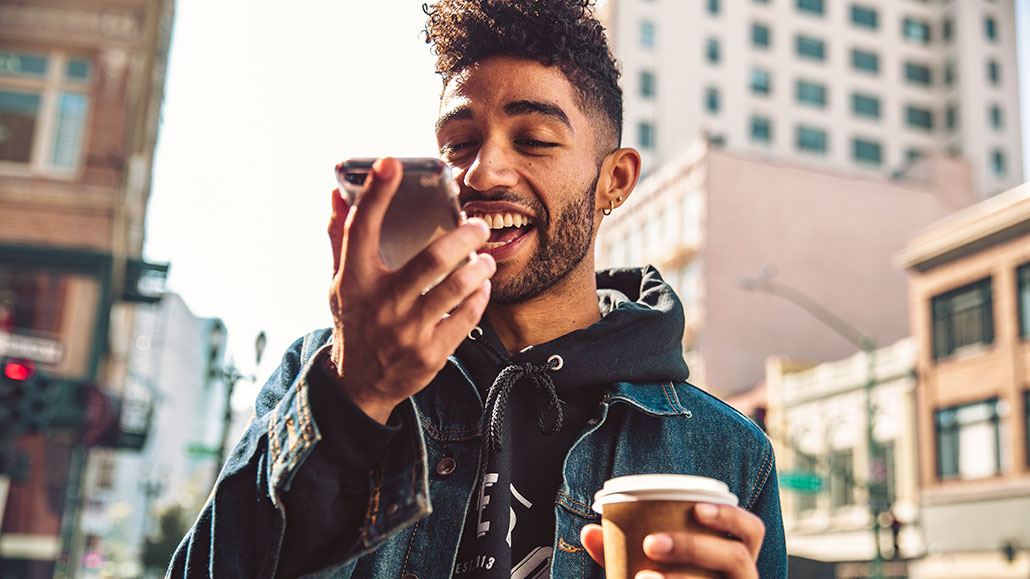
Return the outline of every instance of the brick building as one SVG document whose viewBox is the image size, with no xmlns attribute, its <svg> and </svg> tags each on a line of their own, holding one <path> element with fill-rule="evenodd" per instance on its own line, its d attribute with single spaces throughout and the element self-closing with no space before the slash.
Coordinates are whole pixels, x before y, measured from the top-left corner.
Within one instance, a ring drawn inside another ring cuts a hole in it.
<svg viewBox="0 0 1030 579">
<path fill-rule="evenodd" d="M 916 405 L 922 497 L 921 512 L 928 552 L 917 568 L 920 577 L 1026 577 L 1030 567 L 1030 397 L 1030 184 L 1025 184 L 937 222 L 911 239 L 898 261 L 909 272 L 912 334 L 918 345 Z"/>
<path fill-rule="evenodd" d="M 126 353 L 131 341 L 135 303 L 155 299 L 143 294 L 163 277 L 164 269 L 141 261 L 145 216 L 163 92 L 174 0 L 25 0 L 0 3 L 0 358 L 29 370 L 29 379 L 19 386 L 8 373 L 1 389 L 8 412 L 0 440 L 0 575 L 24 577 L 72 576 L 96 561 L 83 557 L 90 538 L 80 531 L 81 514 L 90 488 L 109 479 L 112 447 L 138 445 L 146 433 L 147 400 L 127 396 Z"/>
</svg>

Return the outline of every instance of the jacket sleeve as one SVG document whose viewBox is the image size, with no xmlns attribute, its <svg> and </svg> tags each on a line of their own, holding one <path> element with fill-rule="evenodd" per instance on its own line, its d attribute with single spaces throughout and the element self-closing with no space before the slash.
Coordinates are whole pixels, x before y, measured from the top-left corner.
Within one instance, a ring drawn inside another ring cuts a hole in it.
<svg viewBox="0 0 1030 579">
<path fill-rule="evenodd" d="M 245 433 L 227 461 L 204 508 L 174 554 L 167 573 L 168 577 L 291 577 L 348 562 L 374 545 L 366 528 L 378 513 L 369 496 L 378 492 L 384 458 L 390 454 L 388 447 L 398 438 L 405 420 L 399 410 L 386 427 L 365 416 L 327 377 L 321 360 L 327 355 L 326 330 L 306 336 L 292 345 L 258 396 L 255 413 Z M 412 471 L 412 462 L 400 467 Z"/>
<path fill-rule="evenodd" d="M 774 459 L 772 466 L 757 498 L 749 509 L 760 517 L 765 525 L 765 534 L 757 563 L 759 575 L 762 579 L 785 579 L 787 575 L 787 559 L 784 532 L 775 464 Z M 770 444 L 767 452 L 772 456 L 772 449 Z"/>
</svg>

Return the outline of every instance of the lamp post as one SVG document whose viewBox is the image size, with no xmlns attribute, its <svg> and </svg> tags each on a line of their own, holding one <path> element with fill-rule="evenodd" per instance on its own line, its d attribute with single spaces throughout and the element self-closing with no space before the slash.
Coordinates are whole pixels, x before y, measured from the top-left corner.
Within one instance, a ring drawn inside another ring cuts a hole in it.
<svg viewBox="0 0 1030 579">
<path fill-rule="evenodd" d="M 226 331 L 220 321 L 216 320 L 211 330 L 211 340 L 213 355 L 209 372 L 212 379 L 218 378 L 225 383 L 225 400 L 220 441 L 216 449 L 216 468 L 212 482 L 213 486 L 224 463 L 227 452 L 228 439 L 232 418 L 232 410 L 231 401 L 236 384 L 241 380 L 256 381 L 256 376 L 252 374 L 242 374 L 231 359 L 226 366 L 218 366 L 217 354 L 226 344 Z M 265 331 L 260 331 L 255 340 L 255 366 L 259 365 L 267 342 Z"/>
<path fill-rule="evenodd" d="M 875 554 L 871 563 L 870 576 L 875 579 L 882 578 L 883 557 L 880 542 L 880 527 L 879 516 L 887 507 L 884 493 L 885 465 L 879 448 L 875 441 L 873 427 L 874 410 L 872 391 L 876 384 L 875 367 L 875 342 L 821 304 L 799 290 L 772 278 L 777 274 L 774 268 L 765 266 L 756 278 L 741 278 L 737 284 L 740 289 L 765 293 L 787 300 L 805 311 L 842 337 L 859 348 L 864 354 L 867 362 L 865 387 L 866 441 L 869 464 L 867 488 L 872 526 Z"/>
</svg>

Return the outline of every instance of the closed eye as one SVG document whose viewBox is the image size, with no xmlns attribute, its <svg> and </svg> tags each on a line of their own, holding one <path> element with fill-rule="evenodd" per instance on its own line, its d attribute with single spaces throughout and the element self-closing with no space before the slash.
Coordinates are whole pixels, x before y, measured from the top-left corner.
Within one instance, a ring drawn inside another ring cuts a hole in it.
<svg viewBox="0 0 1030 579">
<path fill-rule="evenodd" d="M 535 148 L 546 148 L 557 147 L 558 143 L 535 140 L 536 139 L 520 139 L 515 142 L 521 146 Z"/>
</svg>

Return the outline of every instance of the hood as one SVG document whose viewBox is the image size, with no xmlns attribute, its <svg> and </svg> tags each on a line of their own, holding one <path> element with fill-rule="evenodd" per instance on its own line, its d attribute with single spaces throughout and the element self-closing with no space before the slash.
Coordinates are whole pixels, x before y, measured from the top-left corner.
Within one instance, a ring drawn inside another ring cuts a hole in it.
<svg viewBox="0 0 1030 579">
<path fill-rule="evenodd" d="M 597 292 L 602 319 L 586 328 L 571 332 L 554 340 L 530 347 L 511 356 L 511 362 L 544 365 L 552 355 L 559 355 L 562 360 L 561 370 L 550 374 L 558 391 L 590 386 L 600 386 L 620 382 L 651 383 L 684 381 L 688 377 L 689 371 L 682 357 L 681 345 L 684 327 L 684 315 L 681 303 L 671 288 L 662 279 L 655 267 L 612 269 L 596 273 Z M 490 348 L 484 348 L 474 340 L 466 339 L 454 354 L 481 388 L 486 388 L 508 363 L 489 350 L 505 351 L 503 344 L 483 319 L 479 326 Z"/>
</svg>

